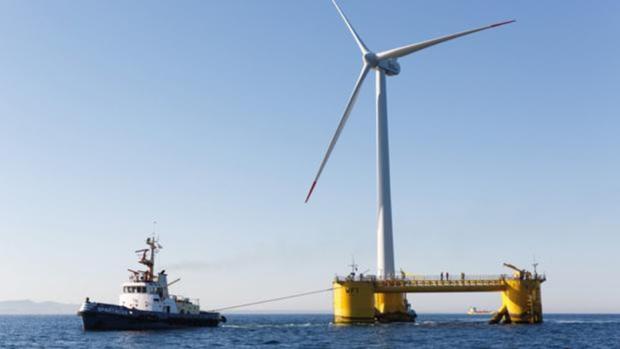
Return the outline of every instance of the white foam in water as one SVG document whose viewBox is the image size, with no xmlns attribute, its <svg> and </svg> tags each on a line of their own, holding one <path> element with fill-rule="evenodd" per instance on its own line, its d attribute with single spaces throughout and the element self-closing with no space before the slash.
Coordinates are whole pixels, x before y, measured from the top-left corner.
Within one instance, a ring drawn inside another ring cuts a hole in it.
<svg viewBox="0 0 620 349">
<path fill-rule="evenodd" d="M 563 324 L 620 324 L 620 320 L 545 320 L 545 322 Z"/>
</svg>

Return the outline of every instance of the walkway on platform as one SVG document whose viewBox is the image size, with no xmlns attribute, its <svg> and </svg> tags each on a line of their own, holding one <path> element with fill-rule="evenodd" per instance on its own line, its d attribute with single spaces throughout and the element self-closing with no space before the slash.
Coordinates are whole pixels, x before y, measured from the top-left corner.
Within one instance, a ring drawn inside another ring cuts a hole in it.
<svg viewBox="0 0 620 349">
<path fill-rule="evenodd" d="M 431 292 L 435 293 L 444 292 L 494 292 L 503 291 L 507 286 L 506 280 L 517 280 L 520 278 L 503 274 L 499 275 L 462 275 L 451 275 L 447 278 L 436 275 L 429 276 L 411 275 L 407 275 L 399 278 L 385 279 L 378 279 L 373 275 L 350 275 L 346 277 L 336 277 L 336 281 L 350 281 L 371 282 L 374 284 L 375 292 L 382 293 L 418 293 Z M 545 280 L 545 275 L 534 275 L 531 277 Z"/>
</svg>

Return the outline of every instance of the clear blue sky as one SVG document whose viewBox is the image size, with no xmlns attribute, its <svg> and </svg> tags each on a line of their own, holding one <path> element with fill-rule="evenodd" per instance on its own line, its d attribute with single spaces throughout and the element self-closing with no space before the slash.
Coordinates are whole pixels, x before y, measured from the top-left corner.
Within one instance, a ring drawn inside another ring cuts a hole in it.
<svg viewBox="0 0 620 349">
<path fill-rule="evenodd" d="M 363 270 L 375 268 L 374 86 L 370 78 L 309 205 L 302 202 L 362 63 L 357 47 L 329 1 L 108 1 L 0 2 L 0 257 L 2 286 L 0 300 L 25 298 L 79 303 L 85 296 L 114 303 L 128 267 L 136 267 L 133 250 L 141 247 L 154 219 L 164 247 L 159 259 L 173 276 L 183 278 L 174 291 L 201 298 L 204 307 L 215 307 L 328 287 L 334 273 L 345 273 L 353 254 Z M 620 129 L 618 88 L 620 84 L 620 4 L 616 1 L 467 1 L 342 1 L 341 5 L 369 47 L 382 50 L 506 19 L 517 18 L 517 23 L 447 43 L 401 60 L 402 74 L 388 80 L 396 265 L 412 273 L 501 273 L 504 260 L 528 267 L 534 253 L 550 280 L 542 287 L 545 311 L 619 312 L 620 264 Z M 500 304 L 499 294 L 410 295 L 411 302 L 420 311 L 464 311 L 470 304 L 492 308 Z M 329 294 L 259 307 L 254 310 L 331 310 Z"/>
</svg>

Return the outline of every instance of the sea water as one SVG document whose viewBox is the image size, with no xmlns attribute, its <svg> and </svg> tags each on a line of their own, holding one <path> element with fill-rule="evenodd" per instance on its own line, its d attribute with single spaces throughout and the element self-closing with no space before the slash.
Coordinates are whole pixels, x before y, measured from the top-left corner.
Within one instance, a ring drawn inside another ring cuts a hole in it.
<svg viewBox="0 0 620 349">
<path fill-rule="evenodd" d="M 331 315 L 246 315 L 226 314 L 229 322 L 217 328 L 195 328 L 175 330 L 150 331 L 84 332 L 81 326 L 81 319 L 76 315 L 50 316 L 0 316 L 0 348 L 203 348 L 224 347 L 247 348 L 477 348 L 620 348 L 620 315 L 545 314 L 545 323 L 537 325 L 489 325 L 487 316 L 476 316 L 441 314 L 420 314 L 416 323 L 345 326 L 331 324 Z"/>
</svg>

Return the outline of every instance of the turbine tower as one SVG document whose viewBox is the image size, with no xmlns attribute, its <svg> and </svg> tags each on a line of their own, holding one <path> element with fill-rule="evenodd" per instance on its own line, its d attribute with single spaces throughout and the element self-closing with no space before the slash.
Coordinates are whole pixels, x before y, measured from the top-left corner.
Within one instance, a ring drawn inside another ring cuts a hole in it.
<svg viewBox="0 0 620 349">
<path fill-rule="evenodd" d="M 347 103 L 342 117 L 325 153 L 305 201 L 307 203 L 349 117 L 359 93 L 360 88 L 370 70 L 374 70 L 376 77 L 376 136 L 377 148 L 376 152 L 377 168 L 377 202 L 378 206 L 377 217 L 377 274 L 379 278 L 390 278 L 395 276 L 391 200 L 389 154 L 386 85 L 386 76 L 394 76 L 400 74 L 400 65 L 397 60 L 402 57 L 435 45 L 444 42 L 481 31 L 514 22 L 514 20 L 506 21 L 441 37 L 376 53 L 369 50 L 355 30 L 335 0 L 331 0 L 354 38 L 361 52 L 363 63 L 362 68 L 351 95 Z"/>
</svg>

